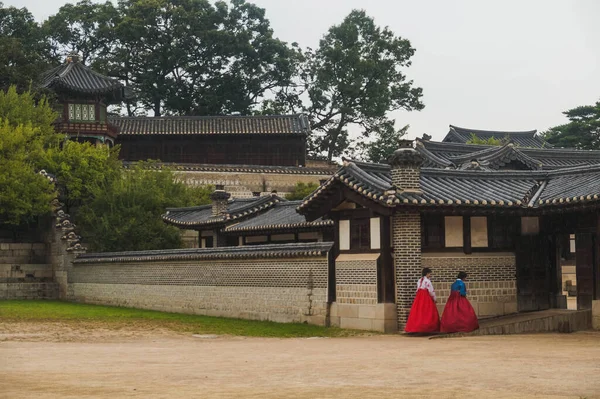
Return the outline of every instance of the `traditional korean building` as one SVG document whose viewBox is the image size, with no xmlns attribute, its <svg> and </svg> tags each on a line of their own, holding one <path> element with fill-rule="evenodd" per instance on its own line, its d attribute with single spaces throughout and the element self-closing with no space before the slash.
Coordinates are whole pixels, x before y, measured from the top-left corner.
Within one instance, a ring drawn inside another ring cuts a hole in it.
<svg viewBox="0 0 600 399">
<path fill-rule="evenodd" d="M 93 143 L 104 143 L 113 146 L 118 134 L 118 127 L 112 124 L 107 117 L 107 105 L 120 103 L 130 94 L 118 80 L 107 77 L 97 73 L 88 68 L 81 63 L 78 56 L 72 55 L 67 58 L 65 63 L 42 74 L 39 85 L 41 88 L 51 90 L 55 93 L 61 106 L 59 118 L 56 123 L 57 130 L 68 135 L 71 139 L 79 141 L 89 141 Z"/>
<path fill-rule="evenodd" d="M 450 156 L 455 148 L 468 152 L 464 144 L 403 141 L 388 164 L 372 164 L 345 160 L 343 167 L 303 201 L 297 210 L 309 220 L 332 219 L 335 223 L 332 270 L 329 285 L 332 301 L 331 318 L 345 327 L 363 328 L 373 322 L 360 317 L 374 311 L 383 316 L 385 330 L 403 329 L 415 294 L 415 284 L 423 267 L 433 268 L 433 282 L 439 298 L 438 305 L 441 311 L 449 294 L 450 286 L 459 270 L 469 273 L 469 297 L 479 317 L 491 317 L 518 312 L 568 307 L 562 269 L 572 266 L 576 272 L 576 309 L 591 309 L 592 301 L 600 299 L 600 229 L 600 152 L 566 152 L 579 155 L 567 159 L 559 150 L 535 150 L 538 157 L 534 158 L 517 147 L 509 145 L 479 150 L 470 145 L 471 155 L 463 158 Z M 557 166 L 564 161 L 566 168 Z"/>
<path fill-rule="evenodd" d="M 333 172 L 337 166 L 328 163 L 311 161 L 306 158 L 306 142 L 310 127 L 306 115 L 212 116 L 200 116 L 126 117 L 107 114 L 107 105 L 120 103 L 132 94 L 119 81 L 99 74 L 83 64 L 77 56 L 69 56 L 64 64 L 46 72 L 40 77 L 40 87 L 56 92 L 60 105 L 60 116 L 56 123 L 57 130 L 66 134 L 73 140 L 120 145 L 120 158 L 127 163 L 151 159 L 175 168 L 183 179 L 193 185 L 224 185 L 234 197 L 251 197 L 256 193 L 266 193 L 276 190 L 283 194 L 290 192 L 297 183 L 317 183 Z"/>
<path fill-rule="evenodd" d="M 219 186 L 211 196 L 212 204 L 202 206 L 183 208 L 169 208 L 163 216 L 163 222 L 178 227 L 185 231 L 184 238 L 188 247 L 207 248 L 231 246 L 295 243 L 300 242 L 316 242 L 331 241 L 333 237 L 333 221 L 318 219 L 309 222 L 295 210 L 302 201 L 288 201 L 274 193 L 258 197 L 238 199 L 232 198 L 230 194 L 224 191 L 223 186 Z"/>
<path fill-rule="evenodd" d="M 495 131 L 464 128 L 452 125 L 449 126 L 449 131 L 443 140 L 444 143 L 460 143 L 465 144 L 470 142 L 474 137 L 483 140 L 496 139 L 506 144 L 510 142 L 520 147 L 539 148 L 550 148 L 554 146 L 546 142 L 537 135 L 537 130 L 523 131 Z"/>
</svg>

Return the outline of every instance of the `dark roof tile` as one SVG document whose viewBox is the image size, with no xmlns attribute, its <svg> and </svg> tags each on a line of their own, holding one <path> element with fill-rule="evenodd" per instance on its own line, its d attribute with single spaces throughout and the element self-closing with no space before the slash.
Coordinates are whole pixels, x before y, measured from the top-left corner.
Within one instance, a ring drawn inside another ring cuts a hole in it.
<svg viewBox="0 0 600 399">
<path fill-rule="evenodd" d="M 112 263 L 119 263 L 149 261 L 190 260 L 228 259 L 253 258 L 277 258 L 299 256 L 322 256 L 329 252 L 334 243 L 329 242 L 317 242 L 313 243 L 275 244 L 255 246 L 223 247 L 202 249 L 197 248 L 193 249 L 184 249 L 162 250 L 119 252 L 109 253 L 91 253 L 79 255 L 73 263 L 77 264 Z"/>
<path fill-rule="evenodd" d="M 443 140 L 443 142 L 450 142 L 467 143 L 471 138 L 471 134 L 481 139 L 485 139 L 494 138 L 500 140 L 508 140 L 520 146 L 525 147 L 539 148 L 552 146 L 536 135 L 537 131 L 536 130 L 526 131 L 493 131 L 470 129 L 450 125 L 449 132 Z"/>
<path fill-rule="evenodd" d="M 294 134 L 305 135 L 310 132 L 309 122 L 305 115 L 261 115 L 259 116 L 177 116 L 155 117 L 110 117 L 109 121 L 120 128 L 120 136 L 135 135 L 220 135 L 227 134 L 235 135 L 240 134 L 244 135 L 255 134 Z"/>
<path fill-rule="evenodd" d="M 50 70 L 42 74 L 41 78 L 40 87 L 55 90 L 65 90 L 78 93 L 94 95 L 98 94 L 103 95 L 111 94 L 118 99 L 125 97 L 125 89 L 123 84 L 117 80 L 95 72 L 78 61 L 71 61 Z"/>
<path fill-rule="evenodd" d="M 297 207 L 303 201 L 287 201 L 278 203 L 273 207 L 262 213 L 234 225 L 229 226 L 224 229 L 225 232 L 267 231 L 309 229 L 319 229 L 333 225 L 333 220 L 324 220 L 320 218 L 313 221 L 307 221 L 305 217 L 297 212 Z"/>
<path fill-rule="evenodd" d="M 212 205 L 206 205 L 194 207 L 180 208 L 167 208 L 167 212 L 162 217 L 164 222 L 182 228 L 190 229 L 202 227 L 206 228 L 213 227 L 221 227 L 229 222 L 248 217 L 258 212 L 263 211 L 272 207 L 279 202 L 287 200 L 272 194 L 266 196 L 243 199 L 233 199 L 229 201 L 226 213 L 215 216 L 212 215 Z"/>
</svg>

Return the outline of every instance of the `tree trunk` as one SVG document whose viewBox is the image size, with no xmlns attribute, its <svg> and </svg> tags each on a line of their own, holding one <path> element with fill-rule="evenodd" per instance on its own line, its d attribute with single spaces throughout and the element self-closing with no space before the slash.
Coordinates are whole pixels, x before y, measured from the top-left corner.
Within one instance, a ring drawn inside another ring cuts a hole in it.
<svg viewBox="0 0 600 399">
<path fill-rule="evenodd" d="M 160 98 L 156 98 L 154 102 L 154 116 L 156 117 L 160 117 L 161 115 L 161 109 Z"/>
</svg>

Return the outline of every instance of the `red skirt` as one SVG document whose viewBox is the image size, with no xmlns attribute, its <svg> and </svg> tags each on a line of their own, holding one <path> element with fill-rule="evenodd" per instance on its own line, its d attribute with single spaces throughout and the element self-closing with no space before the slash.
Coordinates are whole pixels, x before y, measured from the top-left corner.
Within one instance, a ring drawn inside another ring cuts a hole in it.
<svg viewBox="0 0 600 399">
<path fill-rule="evenodd" d="M 441 323 L 441 332 L 447 333 L 462 332 L 470 332 L 479 329 L 478 319 L 472 306 L 466 297 L 460 295 L 460 291 L 452 291 L 442 314 Z"/>
<path fill-rule="evenodd" d="M 418 289 L 417 293 L 410 312 L 405 328 L 405 332 L 410 333 L 430 333 L 439 332 L 440 326 L 439 314 L 434 301 L 426 289 Z"/>
</svg>

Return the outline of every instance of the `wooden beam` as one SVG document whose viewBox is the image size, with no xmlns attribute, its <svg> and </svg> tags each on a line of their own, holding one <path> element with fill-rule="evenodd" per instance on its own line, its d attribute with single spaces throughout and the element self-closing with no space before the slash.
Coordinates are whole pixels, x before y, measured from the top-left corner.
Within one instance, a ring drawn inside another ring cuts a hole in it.
<svg viewBox="0 0 600 399">
<path fill-rule="evenodd" d="M 471 217 L 469 216 L 463 216 L 463 245 L 464 253 L 467 254 L 471 254 L 472 252 L 471 239 Z"/>
</svg>

